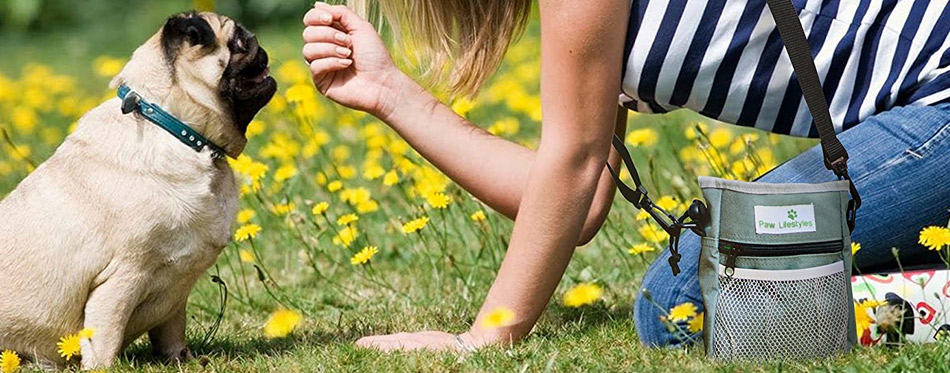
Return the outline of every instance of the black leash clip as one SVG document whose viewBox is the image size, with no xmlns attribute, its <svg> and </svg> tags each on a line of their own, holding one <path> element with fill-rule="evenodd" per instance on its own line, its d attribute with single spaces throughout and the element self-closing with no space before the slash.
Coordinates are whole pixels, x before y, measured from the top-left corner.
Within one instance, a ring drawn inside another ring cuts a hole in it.
<svg viewBox="0 0 950 373">
<path fill-rule="evenodd" d="M 680 273 L 679 262 L 681 258 L 678 248 L 680 235 L 683 229 L 689 229 L 700 236 L 705 236 L 705 229 L 710 223 L 708 209 L 701 200 L 693 200 L 686 212 L 678 218 L 655 204 L 648 196 L 647 190 L 643 187 L 638 173 L 630 155 L 619 136 L 615 134 L 611 143 L 621 156 L 622 162 L 628 169 L 637 189 L 632 189 L 620 180 L 619 173 L 612 168 L 608 162 L 607 167 L 624 198 L 637 208 L 644 210 L 659 224 L 670 237 L 670 249 L 671 255 L 669 261 L 674 277 Z"/>
</svg>

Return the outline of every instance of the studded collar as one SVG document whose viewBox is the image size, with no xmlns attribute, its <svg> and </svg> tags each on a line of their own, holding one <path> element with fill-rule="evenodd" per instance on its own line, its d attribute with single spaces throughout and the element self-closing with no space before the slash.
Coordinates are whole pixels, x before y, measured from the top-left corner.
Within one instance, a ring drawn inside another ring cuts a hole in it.
<svg viewBox="0 0 950 373">
<path fill-rule="evenodd" d="M 212 151 L 212 157 L 216 159 L 223 157 L 225 153 L 223 149 L 210 141 L 186 124 L 164 110 L 160 106 L 148 102 L 137 93 L 125 85 L 121 85 L 118 89 L 118 96 L 122 101 L 122 113 L 125 114 L 136 112 L 176 137 L 177 139 L 197 152 L 202 152 L 206 147 Z"/>
</svg>

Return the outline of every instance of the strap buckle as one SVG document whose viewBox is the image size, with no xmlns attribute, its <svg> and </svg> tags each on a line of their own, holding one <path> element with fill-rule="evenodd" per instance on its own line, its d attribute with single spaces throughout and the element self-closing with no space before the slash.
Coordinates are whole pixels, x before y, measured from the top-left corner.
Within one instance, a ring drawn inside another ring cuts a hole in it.
<svg viewBox="0 0 950 373">
<path fill-rule="evenodd" d="M 709 223 L 708 211 L 702 201 L 694 200 L 685 213 L 678 218 L 655 204 L 648 196 L 648 192 L 642 185 L 634 164 L 630 155 L 619 136 L 614 135 L 612 144 L 621 156 L 622 162 L 630 172 L 636 188 L 635 190 L 626 185 L 620 178 L 618 173 L 608 162 L 607 167 L 623 197 L 635 207 L 646 211 L 661 227 L 670 236 L 670 249 L 671 255 L 669 261 L 674 277 L 681 272 L 678 263 L 681 258 L 678 248 L 680 235 L 683 229 L 688 229 L 701 236 L 705 236 L 705 229 Z"/>
</svg>

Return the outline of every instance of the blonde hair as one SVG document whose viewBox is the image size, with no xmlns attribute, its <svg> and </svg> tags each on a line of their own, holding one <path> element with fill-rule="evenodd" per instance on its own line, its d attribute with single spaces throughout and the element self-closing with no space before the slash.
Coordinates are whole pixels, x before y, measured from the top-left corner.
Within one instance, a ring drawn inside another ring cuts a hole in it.
<svg viewBox="0 0 950 373">
<path fill-rule="evenodd" d="M 379 0 L 370 5 L 370 0 L 347 0 L 347 5 L 367 19 L 385 20 L 391 27 L 397 40 L 402 41 L 419 55 L 412 56 L 423 70 L 423 76 L 429 78 L 442 78 L 448 72 L 449 89 L 451 95 L 474 96 L 482 85 L 498 68 L 511 42 L 521 35 L 531 11 L 531 0 Z M 375 18 L 373 13 L 381 13 L 384 17 Z M 409 38 L 400 38 L 406 34 Z"/>
</svg>

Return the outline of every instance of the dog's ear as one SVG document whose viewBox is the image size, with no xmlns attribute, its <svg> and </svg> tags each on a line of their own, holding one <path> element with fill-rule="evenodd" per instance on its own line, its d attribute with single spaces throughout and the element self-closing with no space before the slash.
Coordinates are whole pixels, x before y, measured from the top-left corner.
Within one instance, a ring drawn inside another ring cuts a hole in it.
<svg viewBox="0 0 950 373">
<path fill-rule="evenodd" d="M 195 13 L 183 13 L 173 16 L 168 19 L 163 27 L 161 36 L 163 51 L 167 61 L 173 62 L 177 56 L 183 43 L 187 42 L 190 46 L 213 46 L 217 40 L 214 32 L 209 23 L 199 15 Z"/>
</svg>

